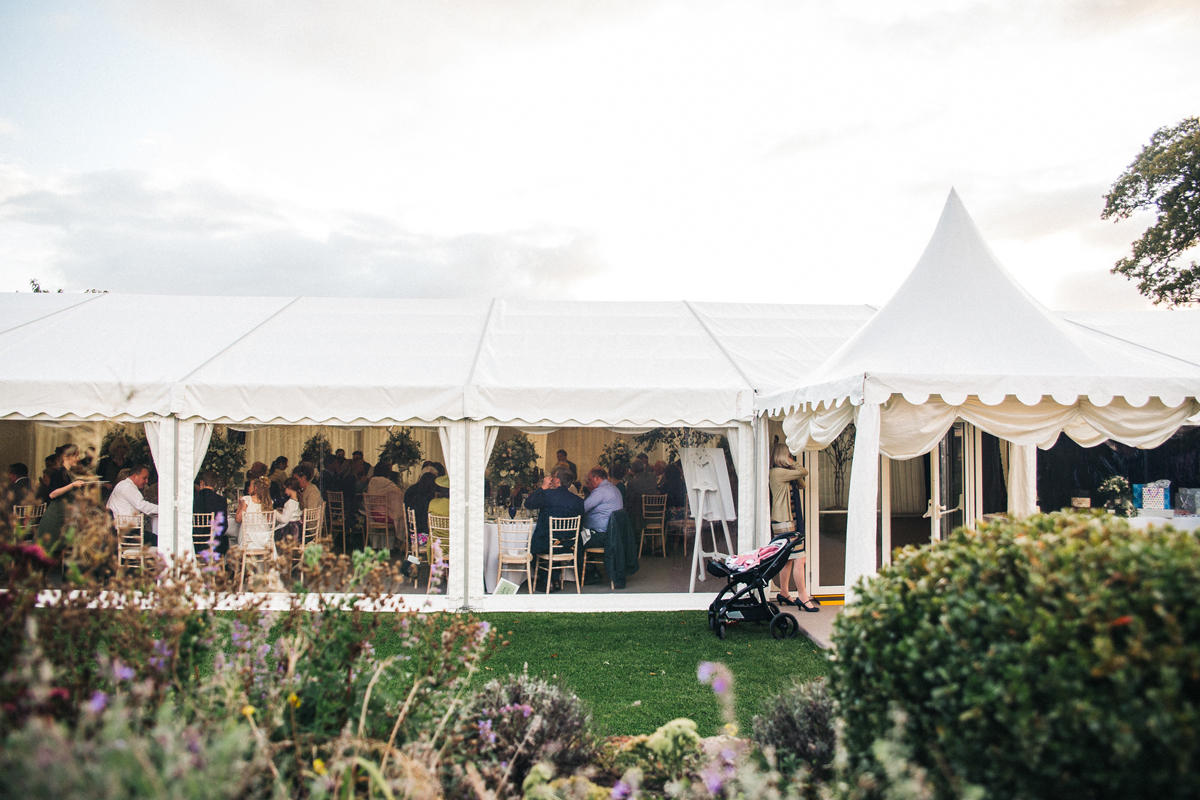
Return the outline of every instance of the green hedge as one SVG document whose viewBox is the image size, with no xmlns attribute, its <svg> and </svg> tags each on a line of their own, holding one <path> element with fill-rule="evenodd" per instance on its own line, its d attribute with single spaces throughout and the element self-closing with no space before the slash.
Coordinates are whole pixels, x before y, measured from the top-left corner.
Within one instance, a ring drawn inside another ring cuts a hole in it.
<svg viewBox="0 0 1200 800">
<path fill-rule="evenodd" d="M 945 543 L 908 552 L 861 589 L 860 601 L 838 617 L 834 637 L 838 652 L 830 685 L 843 713 L 847 750 L 870 768 L 870 745 L 891 729 L 893 708 L 904 712 L 904 738 L 945 794 L 956 794 L 967 782 L 981 786 L 993 797 L 1198 797 L 1200 791 L 1200 542 L 1195 535 L 1168 530 L 1136 531 L 1112 516 L 1055 514 L 955 531 Z"/>
</svg>

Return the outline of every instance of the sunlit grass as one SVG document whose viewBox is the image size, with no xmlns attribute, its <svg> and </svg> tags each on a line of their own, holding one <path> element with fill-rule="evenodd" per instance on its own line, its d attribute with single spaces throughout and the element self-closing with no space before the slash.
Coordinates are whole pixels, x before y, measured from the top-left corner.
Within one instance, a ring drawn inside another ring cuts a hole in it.
<svg viewBox="0 0 1200 800">
<path fill-rule="evenodd" d="M 534 613 L 483 614 L 504 641 L 481 673 L 481 680 L 521 671 L 527 663 L 530 674 L 558 680 L 585 700 L 592 711 L 597 732 L 605 736 L 649 733 L 673 718 L 688 717 L 696 721 L 703 736 L 715 734 L 724 722 L 711 688 L 697 681 L 697 665 L 703 661 L 723 661 L 734 674 L 739 729 L 745 732 L 764 699 L 796 680 L 806 681 L 828 674 L 827 656 L 802 635 L 792 640 L 773 640 L 768 627 L 747 624 L 731 628 L 727 640 L 718 640 L 708 629 L 705 611 L 676 611 L 668 612 Z"/>
</svg>

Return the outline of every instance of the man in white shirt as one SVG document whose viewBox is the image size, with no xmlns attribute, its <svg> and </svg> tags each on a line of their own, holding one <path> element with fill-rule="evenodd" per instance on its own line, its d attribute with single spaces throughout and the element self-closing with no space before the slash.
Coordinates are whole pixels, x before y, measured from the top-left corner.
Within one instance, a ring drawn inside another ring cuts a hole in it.
<svg viewBox="0 0 1200 800">
<path fill-rule="evenodd" d="M 107 507 L 114 516 L 123 515 L 158 515 L 158 506 L 145 500 L 141 492 L 148 482 L 149 470 L 146 466 L 133 467 L 131 474 L 115 486 L 107 502 Z M 156 544 L 157 537 L 151 533 L 148 525 L 143 540 L 148 544 Z"/>
</svg>

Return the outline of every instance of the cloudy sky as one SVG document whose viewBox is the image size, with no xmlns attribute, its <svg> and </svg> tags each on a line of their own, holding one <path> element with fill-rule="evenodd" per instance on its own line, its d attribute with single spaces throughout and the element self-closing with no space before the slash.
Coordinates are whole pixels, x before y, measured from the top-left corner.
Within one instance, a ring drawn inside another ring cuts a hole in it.
<svg viewBox="0 0 1200 800">
<path fill-rule="evenodd" d="M 0 291 L 28 290 L 30 277 L 54 289 L 161 293 L 431 297 L 473 296 L 883 303 L 919 258 L 950 188 L 955 187 L 1005 265 L 1035 296 L 1055 308 L 1137 308 L 1144 303 L 1126 280 L 1106 274 L 1149 220 L 1100 221 L 1104 192 L 1156 130 L 1200 111 L 1200 3 L 1159 0 L 858 0 L 854 3 L 684 0 L 286 0 L 8 0 L 0 5 Z"/>
</svg>

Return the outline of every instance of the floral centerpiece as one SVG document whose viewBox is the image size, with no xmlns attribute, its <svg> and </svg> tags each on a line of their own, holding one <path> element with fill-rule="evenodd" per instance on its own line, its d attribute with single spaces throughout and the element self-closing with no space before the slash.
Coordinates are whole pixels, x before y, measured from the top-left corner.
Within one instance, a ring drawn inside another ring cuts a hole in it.
<svg viewBox="0 0 1200 800">
<path fill-rule="evenodd" d="M 390 463 L 396 472 L 402 474 L 414 466 L 421 463 L 423 459 L 423 454 L 421 446 L 409 428 L 403 427 L 390 428 L 387 440 L 379 447 L 378 461 Z"/>
<path fill-rule="evenodd" d="M 302 449 L 301 457 L 301 461 L 311 463 L 318 471 L 322 466 L 322 459 L 325 454 L 333 452 L 331 444 L 326 436 L 323 433 L 319 432 L 306 440 Z"/>
<path fill-rule="evenodd" d="M 1135 509 L 1132 499 L 1132 489 L 1128 480 L 1120 475 L 1107 478 L 1098 488 L 1098 493 L 1104 502 L 1104 507 L 1117 516 L 1124 517 L 1130 517 L 1134 515 Z"/>
<path fill-rule="evenodd" d="M 511 486 L 522 485 L 531 486 L 536 482 L 538 475 L 538 454 L 533 443 L 526 434 L 519 432 L 511 438 L 496 444 L 487 468 L 487 478 L 494 486 L 503 484 Z"/>
<path fill-rule="evenodd" d="M 625 439 L 617 439 L 605 446 L 597 459 L 599 465 L 610 471 L 615 464 L 622 464 L 628 467 L 634 457 L 633 450 Z"/>
<path fill-rule="evenodd" d="M 241 488 L 239 482 L 246 463 L 246 445 L 228 437 L 228 429 L 223 426 L 217 426 L 212 435 L 200 471 L 210 470 L 216 473 L 219 485 L 211 488 L 231 499 L 236 499 Z"/>
</svg>

